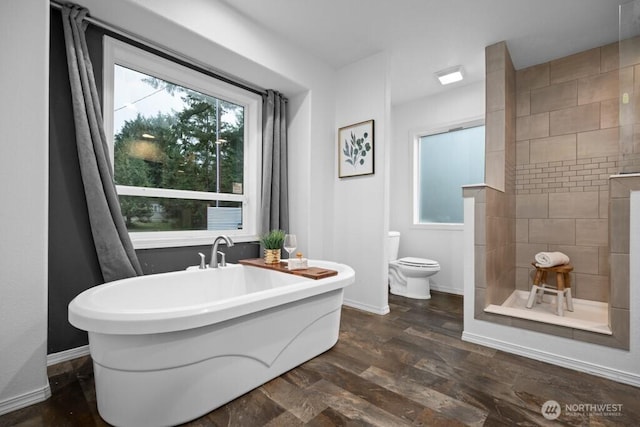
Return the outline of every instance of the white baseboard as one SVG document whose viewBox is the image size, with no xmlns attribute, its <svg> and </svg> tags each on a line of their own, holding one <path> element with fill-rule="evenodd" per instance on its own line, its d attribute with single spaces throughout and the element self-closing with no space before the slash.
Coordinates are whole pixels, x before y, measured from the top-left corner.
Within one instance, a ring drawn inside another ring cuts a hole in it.
<svg viewBox="0 0 640 427">
<path fill-rule="evenodd" d="M 361 303 L 346 299 L 343 300 L 343 305 L 372 313 L 381 315 L 385 315 L 389 313 L 390 309 L 388 305 L 381 307 L 373 306 L 366 304 Z"/>
<path fill-rule="evenodd" d="M 430 287 L 431 290 L 434 290 L 440 292 L 458 295 L 464 295 L 464 290 L 462 289 L 458 289 L 450 287 L 445 286 L 441 286 L 435 285 L 432 283 Z"/>
<path fill-rule="evenodd" d="M 47 380 L 47 385 L 39 389 L 17 396 L 12 397 L 6 400 L 0 402 L 0 416 L 16 410 L 47 400 L 51 395 L 51 389 Z M 89 355 L 89 345 L 83 346 L 47 355 L 47 366 L 53 365 L 88 355 Z"/>
<path fill-rule="evenodd" d="M 75 359 L 76 358 L 85 356 L 90 354 L 89 349 L 89 345 L 85 345 L 83 346 L 47 355 L 47 366 L 55 365 L 56 364 Z"/>
<path fill-rule="evenodd" d="M 12 397 L 6 400 L 0 402 L 0 416 L 8 413 L 46 400 L 51 396 L 51 391 L 48 380 L 46 386 L 21 395 Z"/>
<path fill-rule="evenodd" d="M 489 347 L 536 360 L 587 373 L 609 379 L 614 381 L 631 385 L 636 387 L 640 387 L 640 376 L 638 375 L 583 361 L 518 345 L 471 333 L 463 332 L 462 336 L 462 340 Z"/>
</svg>

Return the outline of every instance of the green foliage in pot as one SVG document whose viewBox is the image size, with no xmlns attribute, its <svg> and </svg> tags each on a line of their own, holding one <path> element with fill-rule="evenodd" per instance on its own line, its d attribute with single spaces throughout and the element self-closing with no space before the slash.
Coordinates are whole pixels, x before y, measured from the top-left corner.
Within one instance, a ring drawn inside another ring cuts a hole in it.
<svg viewBox="0 0 640 427">
<path fill-rule="evenodd" d="M 264 235 L 260 238 L 260 242 L 265 249 L 281 249 L 284 242 L 284 238 L 286 233 L 282 230 L 271 230 L 270 232 Z"/>
</svg>

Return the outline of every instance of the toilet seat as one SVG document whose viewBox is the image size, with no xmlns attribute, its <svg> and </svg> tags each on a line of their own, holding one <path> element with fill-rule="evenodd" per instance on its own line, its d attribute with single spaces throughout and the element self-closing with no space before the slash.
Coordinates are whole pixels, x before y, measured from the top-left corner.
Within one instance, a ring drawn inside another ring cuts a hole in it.
<svg viewBox="0 0 640 427">
<path fill-rule="evenodd" d="M 424 268 L 431 268 L 440 267 L 438 262 L 433 260 L 413 257 L 406 257 L 397 260 L 397 264 L 409 267 Z"/>
</svg>

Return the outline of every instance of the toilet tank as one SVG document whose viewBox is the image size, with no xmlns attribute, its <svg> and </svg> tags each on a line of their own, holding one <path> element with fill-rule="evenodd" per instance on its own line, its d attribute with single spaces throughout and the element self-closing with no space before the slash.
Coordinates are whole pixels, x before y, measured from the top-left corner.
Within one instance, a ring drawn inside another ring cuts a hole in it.
<svg viewBox="0 0 640 427">
<path fill-rule="evenodd" d="M 389 231 L 388 236 L 388 257 L 389 255 L 388 261 L 395 261 L 398 257 L 399 245 L 400 233 L 396 231 Z"/>
</svg>

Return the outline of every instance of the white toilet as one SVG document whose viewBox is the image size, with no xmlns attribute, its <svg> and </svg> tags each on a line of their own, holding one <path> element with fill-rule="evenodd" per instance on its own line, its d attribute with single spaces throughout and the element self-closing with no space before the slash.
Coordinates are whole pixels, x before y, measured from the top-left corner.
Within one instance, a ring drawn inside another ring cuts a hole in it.
<svg viewBox="0 0 640 427">
<path fill-rule="evenodd" d="M 397 259 L 399 247 L 400 233 L 396 231 L 390 231 L 388 236 L 389 264 L 389 279 L 390 291 L 392 294 L 416 299 L 430 299 L 430 281 L 429 277 L 440 271 L 440 266 L 438 262 L 427 259 L 408 257 Z"/>
</svg>

